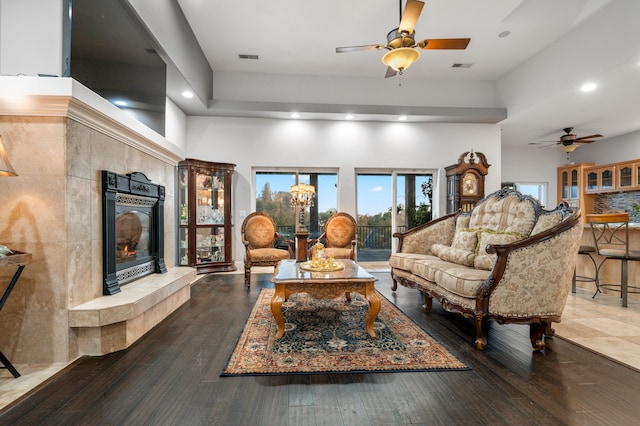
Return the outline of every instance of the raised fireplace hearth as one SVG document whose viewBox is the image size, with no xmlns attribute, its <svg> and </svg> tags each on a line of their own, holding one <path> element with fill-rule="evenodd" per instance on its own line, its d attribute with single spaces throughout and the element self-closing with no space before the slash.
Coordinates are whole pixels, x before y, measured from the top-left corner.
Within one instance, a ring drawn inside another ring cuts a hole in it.
<svg viewBox="0 0 640 426">
<path fill-rule="evenodd" d="M 108 171 L 102 171 L 103 205 L 103 295 L 111 295 L 121 292 L 121 286 L 150 274 L 167 272 L 164 260 L 164 208 L 165 190 L 164 186 L 153 184 L 142 172 L 135 172 L 124 176 Z"/>
</svg>

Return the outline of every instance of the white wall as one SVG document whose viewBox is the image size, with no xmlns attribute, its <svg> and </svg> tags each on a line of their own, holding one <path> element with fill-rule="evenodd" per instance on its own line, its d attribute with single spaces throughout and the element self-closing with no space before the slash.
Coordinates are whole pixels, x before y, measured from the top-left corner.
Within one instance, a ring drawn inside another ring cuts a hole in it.
<svg viewBox="0 0 640 426">
<path fill-rule="evenodd" d="M 183 150 L 186 150 L 186 122 L 187 116 L 180 108 L 167 97 L 166 99 L 165 112 L 165 137 L 167 141 Z"/>
<path fill-rule="evenodd" d="M 26 75 L 33 76 L 39 73 L 59 76 L 63 75 L 63 49 L 62 45 L 63 35 L 63 0 L 0 0 L 0 75 Z"/>
<path fill-rule="evenodd" d="M 541 200 L 549 208 L 554 208 L 557 204 L 557 167 L 566 164 L 566 154 L 555 146 L 543 147 L 530 147 L 502 146 L 502 181 L 507 182 L 530 183 L 547 183 L 547 200 Z"/>
<path fill-rule="evenodd" d="M 501 164 L 500 131 L 498 125 L 478 124 L 442 124 L 312 121 L 211 117 L 187 117 L 187 157 L 208 161 L 232 163 L 237 165 L 234 179 L 232 215 L 234 224 L 233 259 L 237 262 L 244 260 L 240 236 L 240 227 L 243 217 L 239 217 L 239 211 L 252 212 L 255 208 L 254 199 L 255 190 L 251 171 L 253 167 L 337 168 L 339 194 L 338 209 L 352 214 L 356 214 L 356 169 L 438 169 L 443 174 L 443 167 L 456 163 L 460 154 L 471 149 L 485 154 L 491 166 L 486 181 L 486 191 L 490 192 L 499 189 L 501 180 Z M 444 209 L 446 193 L 443 179 L 438 185 L 439 204 Z"/>
<path fill-rule="evenodd" d="M 576 163 L 581 162 L 592 162 L 596 164 L 605 164 L 630 160 L 640 159 L 640 131 L 638 131 L 608 139 L 603 139 L 591 144 L 583 145 L 572 154 L 572 158 Z"/>
</svg>

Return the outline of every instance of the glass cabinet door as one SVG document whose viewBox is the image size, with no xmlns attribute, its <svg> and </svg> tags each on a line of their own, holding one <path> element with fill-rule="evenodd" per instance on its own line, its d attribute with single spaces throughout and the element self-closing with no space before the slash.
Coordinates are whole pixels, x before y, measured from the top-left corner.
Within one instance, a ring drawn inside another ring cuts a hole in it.
<svg viewBox="0 0 640 426">
<path fill-rule="evenodd" d="M 631 187 L 633 183 L 632 182 L 632 170 L 631 166 L 623 166 L 618 169 L 618 187 L 623 188 Z"/>
<path fill-rule="evenodd" d="M 598 190 L 598 176 L 597 172 L 593 171 L 587 174 L 587 190 L 594 191 Z"/>
<path fill-rule="evenodd" d="M 578 170 L 575 169 L 571 171 L 571 191 L 570 198 L 573 199 L 577 199 L 578 197 L 579 192 L 578 179 Z"/>
<path fill-rule="evenodd" d="M 179 168 L 178 171 L 178 192 L 177 196 L 178 206 L 178 264 L 181 266 L 187 266 L 190 264 L 189 259 L 189 234 L 188 230 L 189 220 L 189 169 Z"/>
<path fill-rule="evenodd" d="M 563 171 L 561 175 L 562 199 L 568 199 L 569 197 L 569 188 L 568 177 L 568 173 L 567 171 Z"/>
<path fill-rule="evenodd" d="M 196 228 L 196 264 L 201 264 L 205 262 L 223 262 L 226 260 L 224 246 L 225 242 L 224 235 L 224 228 L 218 227 L 208 227 L 204 228 Z"/>
<path fill-rule="evenodd" d="M 187 266 L 190 264 L 189 259 L 189 247 L 188 228 L 184 227 L 180 227 L 178 231 L 179 235 L 178 236 L 179 245 L 178 250 L 178 261 L 180 266 Z"/>
<path fill-rule="evenodd" d="M 600 172 L 601 182 L 600 189 L 613 189 L 613 170 L 611 169 L 605 169 Z"/>
<path fill-rule="evenodd" d="M 195 267 L 198 274 L 202 273 L 231 271 L 235 270 L 232 254 L 231 242 L 232 238 L 231 203 L 231 179 L 235 165 L 227 163 L 217 163 L 191 159 L 187 159 L 180 162 L 178 166 L 177 200 L 178 206 L 178 265 Z"/>
<path fill-rule="evenodd" d="M 225 219 L 224 174 L 219 172 L 214 172 L 210 173 L 196 173 L 196 225 L 224 225 Z"/>
</svg>

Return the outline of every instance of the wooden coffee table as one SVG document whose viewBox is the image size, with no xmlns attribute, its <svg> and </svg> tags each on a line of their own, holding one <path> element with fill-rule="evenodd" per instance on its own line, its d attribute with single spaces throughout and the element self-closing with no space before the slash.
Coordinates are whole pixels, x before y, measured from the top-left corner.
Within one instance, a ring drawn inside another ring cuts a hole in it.
<svg viewBox="0 0 640 426">
<path fill-rule="evenodd" d="M 300 268 L 301 263 L 291 260 L 284 260 L 279 263 L 274 272 L 274 276 L 271 280 L 275 285 L 275 292 L 271 302 L 271 309 L 277 324 L 277 331 L 276 338 L 281 338 L 284 334 L 284 320 L 281 308 L 283 303 L 291 294 L 300 293 L 306 293 L 317 299 L 334 299 L 344 294 L 350 302 L 350 292 L 356 292 L 362 294 L 369 303 L 369 309 L 365 321 L 365 327 L 370 337 L 376 337 L 373 325 L 380 310 L 381 302 L 374 288 L 374 282 L 378 280 L 353 261 L 346 259 L 335 260 L 344 263 L 344 269 L 332 272 L 310 272 Z"/>
</svg>

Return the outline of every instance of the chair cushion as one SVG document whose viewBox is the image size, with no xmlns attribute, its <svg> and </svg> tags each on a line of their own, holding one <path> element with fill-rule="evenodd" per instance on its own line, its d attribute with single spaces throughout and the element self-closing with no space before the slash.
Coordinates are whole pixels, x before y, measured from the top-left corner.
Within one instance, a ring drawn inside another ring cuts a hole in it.
<svg viewBox="0 0 640 426">
<path fill-rule="evenodd" d="M 257 249 L 251 249 L 250 252 L 252 262 L 259 262 L 272 261 L 274 262 L 285 259 L 289 259 L 289 251 L 285 250 L 273 248 L 261 248 Z"/>
<path fill-rule="evenodd" d="M 411 271 L 413 263 L 417 260 L 428 259 L 438 259 L 436 256 L 423 254 L 413 253 L 395 253 L 390 256 L 389 260 L 389 264 L 392 268 L 396 268 L 408 271 Z"/>
<path fill-rule="evenodd" d="M 337 259 L 349 259 L 351 256 L 351 248 L 347 248 L 327 247 L 329 248 L 325 248 L 325 256 L 332 256 Z"/>
<path fill-rule="evenodd" d="M 275 238 L 275 230 L 273 226 L 273 222 L 268 217 L 262 216 L 255 216 L 248 221 L 245 227 L 245 237 L 251 248 L 264 248 L 272 246 Z"/>
<path fill-rule="evenodd" d="M 452 268 L 440 269 L 435 271 L 434 277 L 437 284 L 455 294 L 465 297 L 476 297 L 480 287 L 486 280 L 490 273 L 489 271 L 461 266 Z"/>
<path fill-rule="evenodd" d="M 461 266 L 457 264 L 443 260 L 435 256 L 429 256 L 429 258 L 421 260 L 415 260 L 412 265 L 411 270 L 412 273 L 428 281 L 435 282 L 436 280 L 436 275 L 437 271 L 456 268 Z"/>
<path fill-rule="evenodd" d="M 351 242 L 355 237 L 355 229 L 352 221 L 348 217 L 340 216 L 334 216 L 331 220 L 325 230 L 326 234 L 327 246 L 330 247 L 342 247 L 342 248 L 350 246 Z"/>
</svg>

